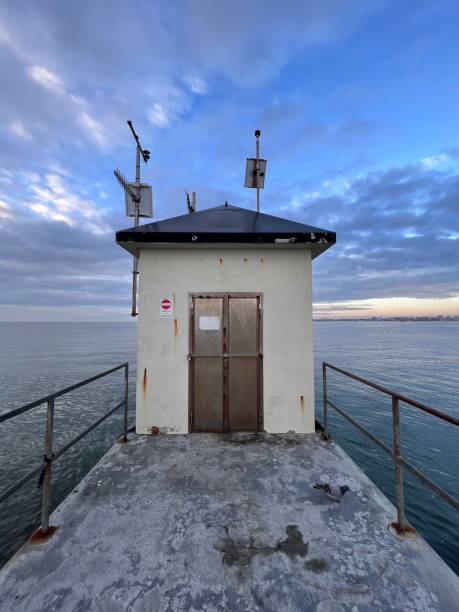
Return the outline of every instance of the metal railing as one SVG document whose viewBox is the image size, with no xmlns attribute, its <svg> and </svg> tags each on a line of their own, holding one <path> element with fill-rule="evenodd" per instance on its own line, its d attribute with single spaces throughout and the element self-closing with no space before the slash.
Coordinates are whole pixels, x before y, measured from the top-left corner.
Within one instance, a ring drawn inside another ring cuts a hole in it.
<svg viewBox="0 0 459 612">
<path fill-rule="evenodd" d="M 45 403 L 47 404 L 47 410 L 44 446 L 44 460 L 42 464 L 28 472 L 25 476 L 18 480 L 0 495 L 0 505 L 25 484 L 32 479 L 39 476 L 38 486 L 42 488 L 41 533 L 46 536 L 50 528 L 49 521 L 50 510 L 52 466 L 54 462 L 68 450 L 114 413 L 122 406 L 124 406 L 124 414 L 122 440 L 127 442 L 128 420 L 128 390 L 129 364 L 126 362 L 92 377 L 6 413 L 0 415 L 0 424 Z M 54 453 L 53 451 L 54 416 L 56 399 L 66 394 L 90 383 L 107 376 L 124 368 L 124 399 L 90 426 Z"/>
<path fill-rule="evenodd" d="M 323 382 L 323 399 L 324 413 L 323 436 L 324 440 L 330 440 L 328 420 L 328 406 L 330 406 L 382 449 L 393 458 L 395 481 L 395 491 L 397 511 L 397 522 L 391 525 L 400 532 L 414 531 L 405 519 L 405 508 L 403 478 L 403 467 L 407 470 L 454 508 L 459 511 L 459 501 L 430 479 L 421 471 L 403 457 L 401 453 L 400 430 L 400 402 L 403 402 L 454 425 L 459 426 L 459 419 L 410 398 L 329 363 L 323 362 L 322 366 Z M 393 449 L 380 440 L 352 417 L 347 414 L 328 398 L 327 375 L 327 367 L 335 371 L 390 396 L 392 400 L 392 427 Z"/>
</svg>

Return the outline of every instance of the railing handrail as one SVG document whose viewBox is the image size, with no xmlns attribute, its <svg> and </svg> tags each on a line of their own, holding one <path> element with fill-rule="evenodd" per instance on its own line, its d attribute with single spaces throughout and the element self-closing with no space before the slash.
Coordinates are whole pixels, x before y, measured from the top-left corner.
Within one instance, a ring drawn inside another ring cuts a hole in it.
<svg viewBox="0 0 459 612">
<path fill-rule="evenodd" d="M 440 410 L 431 407 L 423 403 L 408 397 L 396 391 L 390 389 L 372 381 L 331 364 L 327 362 L 323 362 L 325 366 L 362 383 L 393 397 L 397 398 L 401 401 L 424 411 L 453 424 L 459 427 L 459 418 L 450 415 Z"/>
<path fill-rule="evenodd" d="M 91 377 L 72 385 L 43 397 L 39 399 L 7 412 L 0 414 L 0 423 L 1 423 L 26 412 L 52 399 L 55 399 L 61 396 L 88 384 L 128 366 L 128 362 L 124 362 L 124 363 Z"/>
<path fill-rule="evenodd" d="M 328 405 L 332 408 L 392 457 L 394 463 L 397 510 L 397 522 L 391 523 L 398 531 L 403 532 L 411 530 L 405 519 L 405 511 L 402 467 L 406 469 L 457 510 L 459 510 L 459 500 L 455 498 L 429 478 L 401 455 L 400 430 L 400 417 L 399 402 L 401 401 L 424 411 L 454 425 L 459 426 L 459 419 L 408 397 L 358 375 L 333 365 L 327 362 L 322 362 L 323 384 L 324 430 L 323 436 L 324 440 L 330 440 L 328 421 Z M 393 448 L 391 448 L 345 412 L 344 410 L 328 399 L 327 368 L 334 370 L 346 376 L 391 396 L 392 400 L 392 414 Z"/>
<path fill-rule="evenodd" d="M 65 388 L 50 394 L 38 400 L 29 403 L 21 407 L 0 415 L 0 423 L 7 421 L 14 417 L 24 413 L 42 404 L 47 403 L 46 428 L 44 446 L 44 460 L 42 464 L 34 468 L 4 491 L 0 496 L 0 504 L 33 478 L 40 474 L 39 485 L 43 487 L 42 502 L 42 518 L 41 531 L 45 536 L 49 530 L 50 501 L 51 491 L 51 473 L 52 463 L 114 413 L 122 406 L 124 406 L 123 435 L 123 441 L 127 442 L 128 420 L 128 391 L 129 363 L 125 362 L 117 366 Z M 112 408 L 96 421 L 54 453 L 53 444 L 55 399 L 92 382 L 124 368 L 124 399 Z"/>
</svg>

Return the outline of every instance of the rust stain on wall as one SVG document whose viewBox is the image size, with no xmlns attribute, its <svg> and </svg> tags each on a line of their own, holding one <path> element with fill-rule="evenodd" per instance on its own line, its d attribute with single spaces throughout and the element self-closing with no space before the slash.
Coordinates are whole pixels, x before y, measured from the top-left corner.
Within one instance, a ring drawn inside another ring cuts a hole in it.
<svg viewBox="0 0 459 612">
<path fill-rule="evenodd" d="M 219 258 L 219 264 L 222 269 L 224 265 L 224 261 L 223 258 Z"/>
<path fill-rule="evenodd" d="M 304 397 L 302 394 L 300 397 L 300 407 L 302 411 L 304 408 Z"/>
<path fill-rule="evenodd" d="M 244 262 L 248 263 L 246 262 L 248 262 L 248 258 L 244 258 Z"/>
<path fill-rule="evenodd" d="M 175 339 L 178 335 L 179 328 L 178 325 L 178 319 L 176 318 L 175 317 L 173 322 L 174 330 L 174 337 Z"/>
<path fill-rule="evenodd" d="M 148 369 L 144 368 L 143 380 L 142 385 L 144 394 L 146 393 L 147 387 L 147 370 Z"/>
</svg>

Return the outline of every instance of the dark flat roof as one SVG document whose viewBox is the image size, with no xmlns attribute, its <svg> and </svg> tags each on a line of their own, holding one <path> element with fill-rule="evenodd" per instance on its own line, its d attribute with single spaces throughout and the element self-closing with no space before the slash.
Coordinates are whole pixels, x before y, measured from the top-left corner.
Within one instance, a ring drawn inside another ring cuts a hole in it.
<svg viewBox="0 0 459 612">
<path fill-rule="evenodd" d="M 231 205 L 224 205 L 212 208 L 119 231 L 116 235 L 116 241 L 122 246 L 132 252 L 141 247 L 140 243 L 163 244 L 277 244 L 286 242 L 312 244 L 315 257 L 336 242 L 336 236 L 334 232 L 266 214 Z"/>
</svg>

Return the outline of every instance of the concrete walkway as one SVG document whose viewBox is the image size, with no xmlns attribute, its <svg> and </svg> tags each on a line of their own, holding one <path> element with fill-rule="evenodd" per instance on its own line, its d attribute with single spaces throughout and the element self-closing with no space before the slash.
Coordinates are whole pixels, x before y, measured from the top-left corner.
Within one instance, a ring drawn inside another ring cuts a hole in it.
<svg viewBox="0 0 459 612">
<path fill-rule="evenodd" d="M 394 508 L 338 446 L 322 443 L 316 435 L 291 435 L 243 434 L 228 436 L 196 434 L 184 436 L 133 437 L 128 444 L 116 444 L 51 517 L 58 530 L 47 542 L 25 545 L 0 573 L 0 610 L 5 612 L 88 611 L 218 611 L 266 610 L 279 612 L 312 610 L 320 612 L 394 610 L 409 612 L 458 610 L 459 580 L 421 538 L 401 541 L 386 528 L 395 516 Z M 340 505 L 333 502 L 310 484 L 327 479 L 351 487 Z"/>
</svg>

